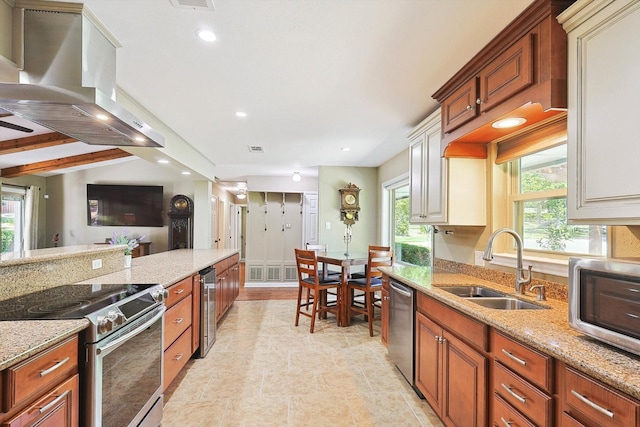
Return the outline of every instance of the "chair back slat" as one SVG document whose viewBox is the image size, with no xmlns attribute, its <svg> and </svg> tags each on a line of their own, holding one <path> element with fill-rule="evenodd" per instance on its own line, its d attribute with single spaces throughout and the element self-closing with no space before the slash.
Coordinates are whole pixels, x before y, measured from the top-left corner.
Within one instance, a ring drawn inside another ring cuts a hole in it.
<svg viewBox="0 0 640 427">
<path fill-rule="evenodd" d="M 316 252 L 312 250 L 296 249 L 295 250 L 297 270 L 298 270 L 298 279 L 301 281 L 308 278 L 313 278 L 316 283 L 318 283 L 318 266 Z"/>
<path fill-rule="evenodd" d="M 387 267 L 391 267 L 393 264 L 394 253 L 390 250 L 378 249 L 374 249 L 374 247 L 370 246 L 366 271 L 366 282 L 367 286 L 370 286 L 371 280 L 375 278 L 379 278 L 382 276 L 382 272 L 378 268 L 384 266 Z"/>
</svg>

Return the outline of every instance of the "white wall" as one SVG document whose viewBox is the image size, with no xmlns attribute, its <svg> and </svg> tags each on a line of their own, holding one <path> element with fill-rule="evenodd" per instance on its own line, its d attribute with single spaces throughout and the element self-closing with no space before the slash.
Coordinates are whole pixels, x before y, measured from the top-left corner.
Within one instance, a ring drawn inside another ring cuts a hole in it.
<svg viewBox="0 0 640 427">
<path fill-rule="evenodd" d="M 114 231 L 119 232 L 125 227 L 96 227 L 87 225 L 86 184 L 163 185 L 165 213 L 164 227 L 126 227 L 132 237 L 145 235 L 144 241 L 151 241 L 150 252 L 154 253 L 166 251 L 168 246 L 168 218 L 166 214 L 171 198 L 179 193 L 194 199 L 194 184 L 188 176 L 184 176 L 161 166 L 157 166 L 146 161 L 137 159 L 116 164 L 69 173 L 47 178 L 47 191 L 49 195 L 47 202 L 47 236 L 60 232 L 61 246 L 77 245 L 103 242 L 112 235 Z M 198 232 L 197 224 L 193 229 Z"/>
</svg>

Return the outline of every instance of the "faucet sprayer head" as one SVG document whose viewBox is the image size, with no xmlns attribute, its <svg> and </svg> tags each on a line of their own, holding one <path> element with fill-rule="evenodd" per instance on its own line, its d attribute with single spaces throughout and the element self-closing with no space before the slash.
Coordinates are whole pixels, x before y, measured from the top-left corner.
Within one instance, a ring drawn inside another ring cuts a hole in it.
<svg viewBox="0 0 640 427">
<path fill-rule="evenodd" d="M 490 261 L 493 259 L 492 250 L 492 246 L 490 243 L 485 250 L 483 254 L 483 255 L 482 259 L 486 261 Z"/>
</svg>

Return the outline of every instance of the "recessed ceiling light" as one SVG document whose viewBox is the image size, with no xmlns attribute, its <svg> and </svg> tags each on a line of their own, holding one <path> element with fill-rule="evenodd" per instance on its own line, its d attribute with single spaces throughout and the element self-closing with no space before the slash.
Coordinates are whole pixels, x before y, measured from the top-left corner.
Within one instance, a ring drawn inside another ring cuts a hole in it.
<svg viewBox="0 0 640 427">
<path fill-rule="evenodd" d="M 169 162 L 170 161 L 165 159 L 161 159 L 156 162 L 163 164 L 168 164 Z"/>
<path fill-rule="evenodd" d="M 349 151 L 350 151 L 350 147 L 343 147 L 342 146 L 341 151 L 346 151 L 344 152 Z"/>
<path fill-rule="evenodd" d="M 518 126 L 525 123 L 527 119 L 517 117 L 515 118 L 508 118 L 496 121 L 492 125 L 493 128 L 500 129 L 510 128 Z"/>
<path fill-rule="evenodd" d="M 247 113 L 242 111 L 238 111 L 234 114 L 238 117 L 246 117 L 247 115 Z"/>
<path fill-rule="evenodd" d="M 294 172 L 292 178 L 293 181 L 296 182 L 300 182 L 301 180 L 301 176 L 300 172 Z"/>
<path fill-rule="evenodd" d="M 199 36 L 198 37 L 205 41 L 210 42 L 212 42 L 216 40 L 216 36 L 215 35 L 211 30 L 205 29 L 200 29 L 195 33 Z"/>
<path fill-rule="evenodd" d="M 108 120 L 108 116 L 107 116 L 103 114 L 97 114 L 96 117 L 97 118 L 104 121 Z"/>
<path fill-rule="evenodd" d="M 188 171 L 183 171 L 182 174 L 185 175 L 189 175 L 192 174 Z"/>
</svg>

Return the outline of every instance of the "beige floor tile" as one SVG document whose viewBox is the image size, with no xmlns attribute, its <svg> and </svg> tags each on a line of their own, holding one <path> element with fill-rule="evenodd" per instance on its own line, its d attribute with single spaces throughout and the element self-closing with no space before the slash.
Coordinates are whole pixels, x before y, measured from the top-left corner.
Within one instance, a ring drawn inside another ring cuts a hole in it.
<svg viewBox="0 0 640 427">
<path fill-rule="evenodd" d="M 263 397 L 250 397 L 231 399 L 223 417 L 222 426 L 253 426 L 257 427 L 280 426 L 288 426 L 289 408 L 289 397 L 284 396 L 280 397 L 271 397 L 267 399 Z"/>
<path fill-rule="evenodd" d="M 300 318 L 300 326 L 295 327 L 295 301 L 237 301 L 221 322 L 216 342 L 206 358 L 191 360 L 167 391 L 163 427 L 184 426 L 355 426 L 359 427 L 402 426 L 442 427 L 442 425 L 425 401 L 418 397 L 388 357 L 386 348 L 380 343 L 379 328 L 376 324 L 375 337 L 369 337 L 367 324 L 355 318 L 350 327 L 338 327 L 333 316 L 316 322 L 315 333 L 309 334 L 309 318 Z"/>
<path fill-rule="evenodd" d="M 341 399 L 336 399 L 335 393 L 324 392 L 311 395 L 301 396 L 293 396 L 291 399 L 291 405 L 289 413 L 289 426 L 296 426 L 307 427 L 316 426 L 320 427 L 329 426 L 354 426 L 355 424 L 350 412 L 348 401 Z"/>
<path fill-rule="evenodd" d="M 228 399 L 216 399 L 203 402 L 201 401 L 195 402 L 169 401 L 164 408 L 163 420 L 161 426 L 164 427 L 207 427 L 222 426 L 223 416 L 228 404 Z"/>
</svg>

